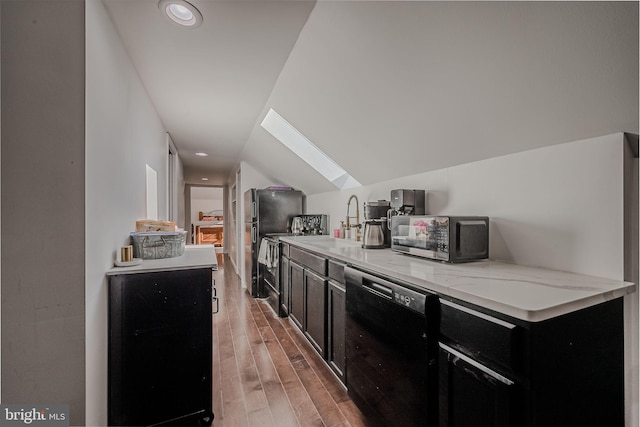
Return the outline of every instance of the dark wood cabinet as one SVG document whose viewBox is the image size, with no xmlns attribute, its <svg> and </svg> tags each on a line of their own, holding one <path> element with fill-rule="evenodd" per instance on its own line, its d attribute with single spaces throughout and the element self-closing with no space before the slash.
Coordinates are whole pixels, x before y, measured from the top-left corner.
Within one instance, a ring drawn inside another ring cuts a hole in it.
<svg viewBox="0 0 640 427">
<path fill-rule="evenodd" d="M 280 260 L 280 286 L 281 292 L 280 311 L 283 317 L 285 317 L 289 314 L 290 298 L 290 289 L 291 285 L 290 280 L 290 261 L 288 257 L 283 255 Z"/>
<path fill-rule="evenodd" d="M 334 372 L 343 383 L 345 382 L 346 363 L 345 342 L 345 329 L 346 292 L 344 284 L 339 283 L 333 280 L 329 280 L 327 311 L 328 324 L 327 361 Z"/>
<path fill-rule="evenodd" d="M 303 330 L 306 336 L 317 351 L 321 354 L 323 358 L 326 358 L 327 324 L 327 318 L 326 314 L 327 306 L 327 279 L 306 268 L 304 272 L 305 302 L 305 320 Z"/>
<path fill-rule="evenodd" d="M 130 425 L 141 426 L 172 423 L 189 425 L 198 422 L 210 424 L 213 419 L 212 406 L 212 272 L 210 268 L 111 275 L 109 279 L 108 390 L 108 425 Z"/>
<path fill-rule="evenodd" d="M 511 380 L 457 351 L 441 343 L 439 362 L 439 411 L 440 427 L 509 427 L 519 425 L 513 423 L 512 414 L 514 410 L 515 383 Z"/>
<path fill-rule="evenodd" d="M 301 265 L 290 259 L 289 266 L 290 292 L 290 299 L 289 316 L 294 323 L 302 330 L 304 330 L 304 307 L 305 303 L 304 290 L 304 269 Z"/>
<path fill-rule="evenodd" d="M 624 393 L 623 320 L 622 297 L 540 322 L 529 322 L 516 319 L 465 303 L 440 299 L 439 416 L 439 427 L 458 427 L 471 425 L 483 427 L 515 427 L 624 426 Z"/>
<path fill-rule="evenodd" d="M 289 257 L 282 256 L 281 262 L 288 263 L 289 299 L 289 316 L 331 368 L 339 379 L 344 383 L 346 368 L 345 345 L 345 307 L 344 264 L 292 245 L 289 248 Z"/>
<path fill-rule="evenodd" d="M 433 418 L 424 423 L 430 427 L 511 427 L 624 426 L 624 354 L 623 299 L 619 298 L 538 322 L 520 319 L 444 295 L 440 296 L 426 317 L 433 357 L 428 364 L 433 371 L 426 381 L 438 398 Z M 346 297 L 343 262 L 322 254 L 291 245 L 289 255 L 289 315 L 338 377 L 346 384 L 346 377 L 357 374 L 360 360 L 351 367 L 347 364 L 345 355 Z"/>
</svg>

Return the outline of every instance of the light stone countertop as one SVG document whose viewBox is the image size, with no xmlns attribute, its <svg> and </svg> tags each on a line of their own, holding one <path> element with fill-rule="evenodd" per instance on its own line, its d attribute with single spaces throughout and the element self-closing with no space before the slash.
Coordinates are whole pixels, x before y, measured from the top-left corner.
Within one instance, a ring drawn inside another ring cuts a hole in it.
<svg viewBox="0 0 640 427">
<path fill-rule="evenodd" d="M 184 254 L 178 257 L 159 259 L 153 259 L 143 260 L 141 264 L 135 266 L 123 267 L 114 267 L 107 271 L 106 275 L 130 274 L 174 270 L 179 270 L 203 268 L 207 268 L 218 269 L 216 254 L 214 245 L 186 245 Z"/>
<path fill-rule="evenodd" d="M 542 321 L 614 299 L 636 291 L 636 285 L 632 283 L 540 268 L 523 266 L 490 260 L 453 264 L 429 260 L 398 253 L 387 249 L 362 249 L 359 242 L 322 236 L 281 236 L 282 241 L 344 262 L 371 272 L 399 279 L 417 287 L 474 304 L 519 319 L 531 322 Z"/>
</svg>

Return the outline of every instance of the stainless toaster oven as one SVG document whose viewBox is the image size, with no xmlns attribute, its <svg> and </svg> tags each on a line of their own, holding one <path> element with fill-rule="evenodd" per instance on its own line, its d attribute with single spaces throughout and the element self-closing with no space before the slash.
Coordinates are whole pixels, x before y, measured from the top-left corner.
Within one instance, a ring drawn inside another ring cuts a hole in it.
<svg viewBox="0 0 640 427">
<path fill-rule="evenodd" d="M 460 262 L 484 259 L 489 258 L 489 218 L 482 216 L 425 216 L 400 215 L 391 217 L 391 249 L 398 252 L 446 262 Z"/>
</svg>

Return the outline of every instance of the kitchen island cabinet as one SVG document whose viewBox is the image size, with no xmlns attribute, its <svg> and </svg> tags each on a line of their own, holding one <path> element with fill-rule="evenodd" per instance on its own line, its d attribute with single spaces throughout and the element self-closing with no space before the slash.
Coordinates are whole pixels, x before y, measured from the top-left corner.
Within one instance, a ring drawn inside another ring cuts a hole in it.
<svg viewBox="0 0 640 427">
<path fill-rule="evenodd" d="M 593 425 L 624 426 L 624 355 L 623 296 L 636 291 L 636 284 L 619 281 L 490 261 L 454 265 L 425 260 L 384 250 L 363 249 L 349 242 L 323 237 L 287 237 L 286 242 L 294 249 L 303 251 L 374 274 L 401 279 L 408 289 L 431 292 L 439 297 L 437 310 L 432 310 L 426 322 L 437 326 L 438 333 L 431 338 L 438 348 L 437 375 L 430 377 L 439 391 L 438 427 L 482 426 L 493 427 L 556 427 Z M 332 300 L 332 280 L 329 280 L 328 313 L 339 299 Z M 333 337 L 338 325 L 329 323 L 329 337 Z M 349 376 L 349 364 L 342 370 Z M 333 355 L 329 338 L 329 353 Z"/>
</svg>

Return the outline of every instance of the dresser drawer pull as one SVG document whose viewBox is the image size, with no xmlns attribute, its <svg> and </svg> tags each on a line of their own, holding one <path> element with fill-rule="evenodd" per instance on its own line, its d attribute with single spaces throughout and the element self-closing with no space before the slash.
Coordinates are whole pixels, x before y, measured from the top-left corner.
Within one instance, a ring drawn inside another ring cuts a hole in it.
<svg viewBox="0 0 640 427">
<path fill-rule="evenodd" d="M 510 386 L 514 384 L 514 382 L 505 377 L 489 368 L 476 361 L 454 349 L 440 342 L 439 345 L 443 350 L 460 359 L 477 369 L 506 385 Z"/>
<path fill-rule="evenodd" d="M 459 310 L 474 316 L 491 322 L 509 329 L 514 329 L 516 326 L 512 324 L 485 314 L 451 302 L 446 300 L 440 299 L 441 304 L 448 306 L 457 310 Z"/>
</svg>

